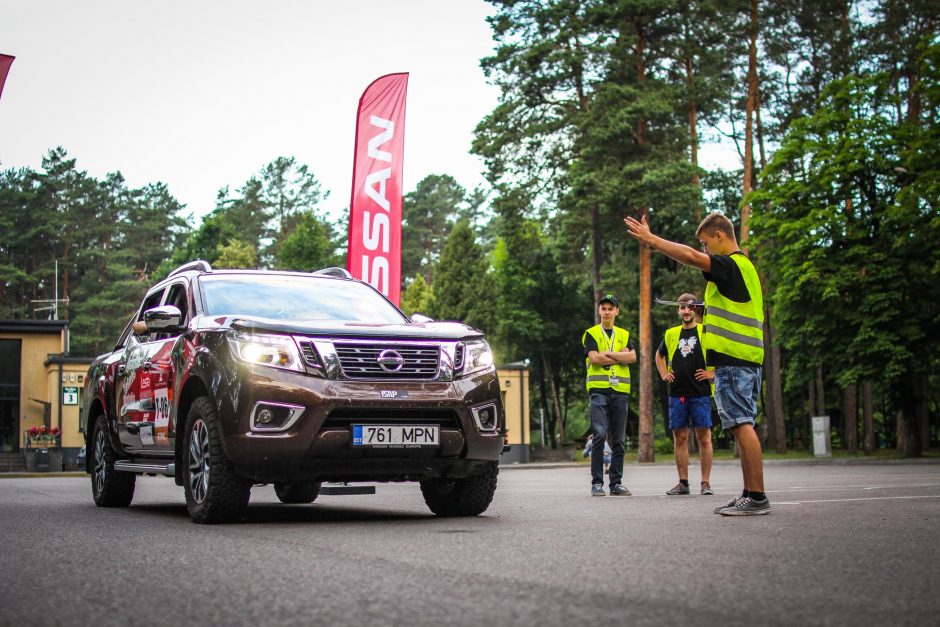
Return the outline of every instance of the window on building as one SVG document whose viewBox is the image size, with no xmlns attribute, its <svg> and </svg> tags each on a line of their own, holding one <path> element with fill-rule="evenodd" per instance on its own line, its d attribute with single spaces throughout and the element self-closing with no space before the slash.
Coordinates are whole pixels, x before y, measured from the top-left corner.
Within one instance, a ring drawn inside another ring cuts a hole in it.
<svg viewBox="0 0 940 627">
<path fill-rule="evenodd" d="M 0 452 L 15 452 L 19 450 L 18 432 L 19 428 L 20 398 L 21 344 L 21 339 L 5 339 L 0 341 Z"/>
</svg>

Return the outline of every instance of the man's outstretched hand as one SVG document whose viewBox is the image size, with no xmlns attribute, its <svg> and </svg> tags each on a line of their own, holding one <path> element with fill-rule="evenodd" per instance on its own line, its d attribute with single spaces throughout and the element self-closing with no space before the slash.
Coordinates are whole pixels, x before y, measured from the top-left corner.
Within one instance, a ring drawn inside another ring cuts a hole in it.
<svg viewBox="0 0 940 627">
<path fill-rule="evenodd" d="M 639 221 L 632 217 L 627 216 L 624 220 L 628 230 L 628 234 L 642 243 L 649 244 L 653 241 L 653 237 L 647 221 L 646 216 L 642 216 Z"/>
</svg>

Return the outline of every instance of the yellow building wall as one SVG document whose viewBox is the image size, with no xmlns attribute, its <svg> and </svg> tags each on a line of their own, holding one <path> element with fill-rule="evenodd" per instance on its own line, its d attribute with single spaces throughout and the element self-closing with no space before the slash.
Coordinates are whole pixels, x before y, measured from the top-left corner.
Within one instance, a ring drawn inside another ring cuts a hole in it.
<svg viewBox="0 0 940 627">
<path fill-rule="evenodd" d="M 59 376 L 59 363 L 50 363 L 46 368 L 47 392 L 47 400 L 52 401 L 51 426 L 58 426 L 58 408 L 63 400 L 62 388 L 71 387 L 77 388 L 78 394 L 78 404 L 72 405 L 62 404 L 61 446 L 65 448 L 72 447 L 81 447 L 84 443 L 84 439 L 81 429 L 80 420 L 81 395 L 88 364 L 62 364 L 62 380 L 60 389 Z"/>
<path fill-rule="evenodd" d="M 505 424 L 508 432 L 507 438 L 508 444 L 530 444 L 529 417 L 529 374 L 528 370 L 513 369 L 497 370 L 505 415 Z"/>
<path fill-rule="evenodd" d="M 22 446 L 22 433 L 34 426 L 38 427 L 43 425 L 43 405 L 33 400 L 52 401 L 47 395 L 40 399 L 41 391 L 47 390 L 47 377 L 44 362 L 49 354 L 61 354 L 64 349 L 62 334 L 35 334 L 31 333 L 23 334 L 0 333 L 0 339 L 21 340 L 20 412 L 20 442 Z"/>
</svg>

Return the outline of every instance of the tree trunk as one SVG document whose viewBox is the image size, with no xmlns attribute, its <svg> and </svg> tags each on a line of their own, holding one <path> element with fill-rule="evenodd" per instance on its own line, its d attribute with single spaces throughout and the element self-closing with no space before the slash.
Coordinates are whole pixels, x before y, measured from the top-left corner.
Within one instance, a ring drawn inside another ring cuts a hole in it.
<svg viewBox="0 0 940 627">
<path fill-rule="evenodd" d="M 697 117 L 697 104 L 694 95 L 690 95 L 689 104 L 690 160 L 693 169 L 692 182 L 697 191 L 697 195 L 694 213 L 694 221 L 697 225 L 702 220 L 701 188 L 701 182 L 698 165 L 698 150 Z M 694 76 L 693 61 L 690 56 L 685 59 L 687 86 L 688 93 L 694 94 L 693 84 L 694 82 Z M 695 439 L 690 437 L 689 440 L 691 442 Z"/>
<path fill-rule="evenodd" d="M 875 439 L 873 417 L 872 383 L 869 379 L 862 382 L 863 404 L 864 428 L 864 451 L 865 455 L 872 455 L 875 449 Z"/>
<path fill-rule="evenodd" d="M 635 369 L 639 371 L 639 437 L 638 462 L 655 462 L 655 448 L 654 444 L 652 382 L 651 362 L 652 358 L 651 281 L 651 250 L 649 246 L 639 245 L 639 320 L 640 354 Z M 645 79 L 645 43 L 642 24 L 637 24 L 638 39 L 637 44 L 637 73 L 638 83 L 642 86 Z M 637 125 L 637 143 L 641 148 L 646 145 L 645 133 L 646 121 L 642 118 Z M 649 220 L 649 208 L 644 206 L 641 210 L 642 216 Z"/>
<path fill-rule="evenodd" d="M 770 344 L 770 376 L 767 383 L 770 388 L 770 402 L 775 408 L 777 419 L 775 426 L 776 432 L 776 446 L 775 451 L 782 454 L 787 452 L 786 419 L 783 406 L 782 391 L 781 358 L 779 345 L 776 341 L 775 330 L 771 322 L 772 308 L 768 308 L 765 320 L 769 330 Z"/>
<path fill-rule="evenodd" d="M 599 208 L 595 205 L 592 209 L 591 213 L 592 259 L 592 276 L 594 292 L 594 308 L 595 324 L 600 324 L 599 309 L 599 301 L 601 297 L 601 268 L 602 260 L 600 215 Z"/>
<path fill-rule="evenodd" d="M 918 457 L 922 455 L 920 432 L 918 422 L 918 417 L 923 403 L 920 397 L 920 384 L 919 377 L 912 378 L 901 378 L 895 385 L 893 392 L 893 399 L 898 409 L 897 416 L 898 450 L 906 457 Z"/>
<path fill-rule="evenodd" d="M 824 377 L 822 365 L 817 367 L 815 383 L 816 387 L 816 416 L 822 416 L 827 415 L 827 408 L 825 396 Z"/>
<path fill-rule="evenodd" d="M 814 380 L 810 380 L 807 386 L 808 390 L 808 396 L 806 410 L 806 422 L 804 428 L 807 451 L 813 449 L 812 437 L 812 418 L 816 413 L 816 405 L 815 382 Z"/>
<path fill-rule="evenodd" d="M 898 409 L 895 414 L 896 424 L 895 426 L 896 430 L 896 440 L 895 449 L 903 454 L 907 438 L 907 427 L 903 411 L 903 410 Z"/>
<path fill-rule="evenodd" d="M 842 405 L 843 413 L 844 439 L 843 444 L 845 449 L 852 454 L 857 454 L 858 450 L 857 433 L 857 396 L 858 390 L 856 384 L 852 384 L 843 389 L 843 401 Z"/>
<path fill-rule="evenodd" d="M 543 370 L 549 383 L 554 413 L 556 417 L 559 436 L 559 445 L 564 446 L 566 440 L 565 425 L 562 419 L 561 402 L 552 367 L 547 355 L 543 351 L 541 355 L 543 366 Z"/>
<path fill-rule="evenodd" d="M 746 108 L 744 157 L 743 192 L 744 197 L 751 191 L 753 178 L 753 123 L 757 97 L 758 80 L 757 73 L 757 46 L 758 24 L 758 0 L 751 0 L 750 41 L 748 59 L 747 91 Z M 743 250 L 749 234 L 749 225 L 750 207 L 747 203 L 741 207 L 741 218 L 739 243 Z"/>
<path fill-rule="evenodd" d="M 918 376 L 916 384 L 918 388 L 918 400 L 916 412 L 919 438 L 919 443 L 922 451 L 929 450 L 930 446 L 929 415 L 929 378 L 923 375 Z"/>
<path fill-rule="evenodd" d="M 544 367 L 540 373 L 539 380 L 540 398 L 542 407 L 546 417 L 546 421 L 545 426 L 548 433 L 549 444 L 552 449 L 558 448 L 558 445 L 555 434 L 555 418 L 548 404 L 548 396 L 545 384 L 545 376 Z"/>
</svg>

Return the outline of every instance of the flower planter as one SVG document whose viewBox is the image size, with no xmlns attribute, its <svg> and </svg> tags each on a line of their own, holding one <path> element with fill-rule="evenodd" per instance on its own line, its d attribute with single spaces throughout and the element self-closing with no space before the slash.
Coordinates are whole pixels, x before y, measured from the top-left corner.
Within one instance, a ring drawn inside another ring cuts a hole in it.
<svg viewBox="0 0 940 627">
<path fill-rule="evenodd" d="M 60 449 L 54 448 L 35 448 L 31 447 L 24 450 L 27 472 L 62 472 L 62 453 Z"/>
</svg>

